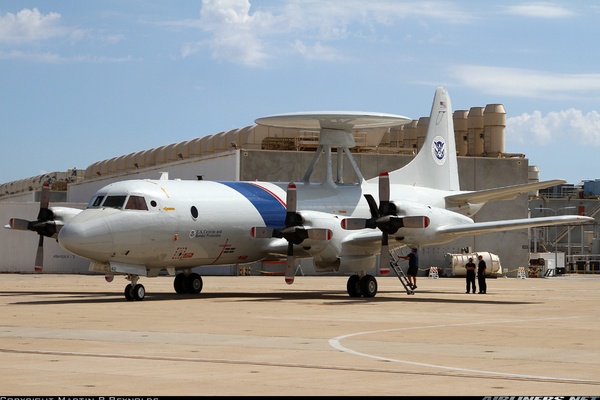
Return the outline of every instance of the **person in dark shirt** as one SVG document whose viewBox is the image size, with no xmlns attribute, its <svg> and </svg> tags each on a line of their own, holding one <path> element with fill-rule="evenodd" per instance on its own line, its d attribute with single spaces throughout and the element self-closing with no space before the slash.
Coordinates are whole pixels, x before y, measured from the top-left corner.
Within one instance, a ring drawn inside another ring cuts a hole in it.
<svg viewBox="0 0 600 400">
<path fill-rule="evenodd" d="M 479 286 L 479 294 L 486 294 L 487 288 L 485 273 L 486 273 L 486 264 L 481 255 L 478 256 L 479 261 L 478 265 L 477 274 Z"/>
<path fill-rule="evenodd" d="M 475 279 L 476 275 L 476 266 L 474 262 L 472 257 L 471 256 L 465 266 L 466 270 L 466 293 L 468 294 L 470 290 L 471 287 L 472 289 L 472 294 L 476 293 L 477 288 L 476 287 L 476 283 Z"/>
<path fill-rule="evenodd" d="M 418 270 L 418 257 L 417 248 L 412 248 L 412 252 L 405 256 L 400 257 L 406 260 L 409 260 L 409 264 L 408 269 L 406 275 L 407 275 L 407 279 L 413 290 L 417 288 L 416 281 Z"/>
</svg>

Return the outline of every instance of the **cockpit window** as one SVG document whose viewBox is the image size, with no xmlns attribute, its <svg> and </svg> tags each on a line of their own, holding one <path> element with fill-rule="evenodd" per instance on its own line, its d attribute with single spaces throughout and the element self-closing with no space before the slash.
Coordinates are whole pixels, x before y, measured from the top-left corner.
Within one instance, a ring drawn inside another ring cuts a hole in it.
<svg viewBox="0 0 600 400">
<path fill-rule="evenodd" d="M 145 197 L 139 196 L 131 195 L 128 200 L 125 208 L 127 209 L 140 210 L 148 210 L 147 204 L 144 198 Z"/>
<path fill-rule="evenodd" d="M 103 204 L 102 205 L 103 207 L 118 208 L 122 208 L 125 202 L 126 196 L 124 195 L 117 195 L 113 196 L 107 196 Z"/>
<path fill-rule="evenodd" d="M 91 199 L 87 206 L 87 208 L 95 208 L 99 207 L 104 198 L 103 194 L 98 196 L 96 196 Z"/>
<path fill-rule="evenodd" d="M 130 195 L 129 197 L 126 195 L 97 195 L 92 198 L 88 204 L 87 208 L 112 208 L 132 210 L 141 210 L 148 211 L 148 206 L 144 197 L 137 195 Z"/>
</svg>

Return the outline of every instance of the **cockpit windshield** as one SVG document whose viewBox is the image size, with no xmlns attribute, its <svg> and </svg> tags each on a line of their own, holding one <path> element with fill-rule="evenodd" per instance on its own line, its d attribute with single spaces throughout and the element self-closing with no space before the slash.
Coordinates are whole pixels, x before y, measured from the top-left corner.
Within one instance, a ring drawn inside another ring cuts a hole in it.
<svg viewBox="0 0 600 400">
<path fill-rule="evenodd" d="M 117 196 L 107 196 L 102 205 L 105 208 L 123 208 L 123 206 L 125 202 L 126 196 L 124 195 L 119 195 Z"/>
<path fill-rule="evenodd" d="M 132 210 L 142 210 L 147 211 L 148 207 L 144 197 L 143 196 L 133 195 L 128 196 L 126 195 L 97 195 L 92 198 L 88 204 L 87 208 L 112 208 Z"/>
</svg>

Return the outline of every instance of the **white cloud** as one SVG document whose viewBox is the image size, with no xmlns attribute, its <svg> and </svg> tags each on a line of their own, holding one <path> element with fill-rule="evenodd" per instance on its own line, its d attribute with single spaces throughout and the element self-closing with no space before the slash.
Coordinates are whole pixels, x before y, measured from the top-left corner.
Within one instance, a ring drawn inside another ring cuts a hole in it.
<svg viewBox="0 0 600 400">
<path fill-rule="evenodd" d="M 441 20 L 447 23 L 463 23 L 471 20 L 473 16 L 469 12 L 456 6 L 453 2 L 443 1 L 411 1 L 379 0 L 366 2 L 362 0 L 346 0 L 342 2 L 335 0 L 289 0 L 284 11 L 287 20 L 291 19 L 299 21 L 305 21 L 304 25 L 311 29 L 328 24 L 337 24 L 343 26 L 356 22 L 367 25 L 371 23 L 384 24 L 393 24 L 401 20 L 420 18 L 436 20 Z"/>
<path fill-rule="evenodd" d="M 63 61 L 62 60 L 59 54 L 47 52 L 43 53 L 40 52 L 34 53 L 25 52 L 17 50 L 7 51 L 9 52 L 0 51 L 0 60 L 7 60 L 11 59 L 24 60 L 36 62 L 55 63 Z"/>
<path fill-rule="evenodd" d="M 567 142 L 577 143 L 586 146 L 600 147 L 600 114 L 595 111 L 584 114 L 579 110 L 571 108 L 566 110 L 555 112 L 551 112 L 544 116 L 538 111 L 529 114 L 525 113 L 519 116 L 507 119 L 506 133 L 507 139 L 520 143 L 539 145 L 546 145 L 552 142 Z"/>
<path fill-rule="evenodd" d="M 264 32 L 268 31 L 273 19 L 271 14 L 258 12 L 250 15 L 250 4 L 248 0 L 203 0 L 200 16 L 200 25 L 202 29 L 211 33 L 212 37 L 210 44 L 212 55 L 215 59 L 223 61 L 232 61 L 251 66 L 259 65 L 269 57 L 259 36 Z M 190 55 L 196 47 L 187 45 L 185 54 Z"/>
<path fill-rule="evenodd" d="M 334 47 L 335 41 L 344 41 L 369 35 L 378 36 L 377 30 L 379 26 L 393 27 L 398 21 L 417 18 L 439 20 L 449 23 L 461 23 L 471 19 L 470 13 L 461 10 L 449 2 L 433 1 L 400 2 L 389 0 L 382 0 L 365 2 L 357 0 L 334 1 L 330 0 L 289 0 L 251 13 L 250 0 L 203 0 L 199 24 L 188 20 L 168 24 L 192 27 L 197 26 L 211 35 L 210 39 L 191 44 L 186 44 L 181 51 L 184 57 L 190 56 L 206 46 L 210 47 L 213 58 L 222 61 L 233 62 L 251 66 L 258 66 L 268 59 L 278 54 L 287 54 L 294 52 L 309 59 L 330 60 L 350 59 L 343 55 L 339 47 Z M 386 37 L 386 33 L 381 33 L 382 37 Z"/>
<path fill-rule="evenodd" d="M 60 54 L 49 52 L 27 52 L 16 50 L 5 52 L 0 50 L 0 60 L 15 59 L 25 60 L 34 62 L 53 63 L 64 63 L 68 62 L 89 63 L 118 63 L 134 61 L 134 57 L 130 56 L 120 57 L 112 57 L 88 55 L 81 55 L 66 57 L 60 55 Z"/>
<path fill-rule="evenodd" d="M 508 13 L 526 17 L 543 18 L 552 19 L 569 17 L 575 15 L 575 13 L 567 8 L 550 3 L 540 2 L 534 2 L 536 3 L 523 4 L 506 7 Z"/>
<path fill-rule="evenodd" d="M 322 43 L 318 42 L 313 45 L 308 46 L 299 40 L 297 40 L 294 44 L 293 48 L 297 53 L 301 55 L 305 58 L 311 60 L 332 61 L 347 60 L 348 58 L 339 53 L 335 47 L 324 45 Z"/>
<path fill-rule="evenodd" d="M 21 43 L 42 40 L 64 35 L 68 33 L 66 29 L 60 25 L 61 14 L 51 12 L 43 16 L 37 8 L 31 9 L 23 9 L 15 14 L 10 13 L 0 16 L 0 42 L 11 43 Z"/>
<path fill-rule="evenodd" d="M 494 95 L 563 100 L 581 96 L 597 97 L 600 90 L 600 74 L 563 74 L 537 70 L 469 65 L 461 65 L 452 69 L 452 75 L 459 80 L 460 84 Z"/>
</svg>

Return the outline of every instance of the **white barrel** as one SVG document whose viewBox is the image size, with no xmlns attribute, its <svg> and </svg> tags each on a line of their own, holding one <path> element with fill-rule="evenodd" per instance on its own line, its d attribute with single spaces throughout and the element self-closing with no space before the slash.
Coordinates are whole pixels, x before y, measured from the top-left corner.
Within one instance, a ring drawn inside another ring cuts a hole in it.
<svg viewBox="0 0 600 400">
<path fill-rule="evenodd" d="M 476 253 L 453 254 L 450 253 L 446 254 L 447 262 L 452 272 L 452 276 L 466 276 L 466 271 L 465 266 L 471 256 L 475 264 L 478 265 L 478 256 L 481 255 L 486 263 L 486 275 L 494 275 L 496 276 L 501 274 L 502 270 L 499 258 L 497 255 L 487 252 L 474 252 Z"/>
</svg>

